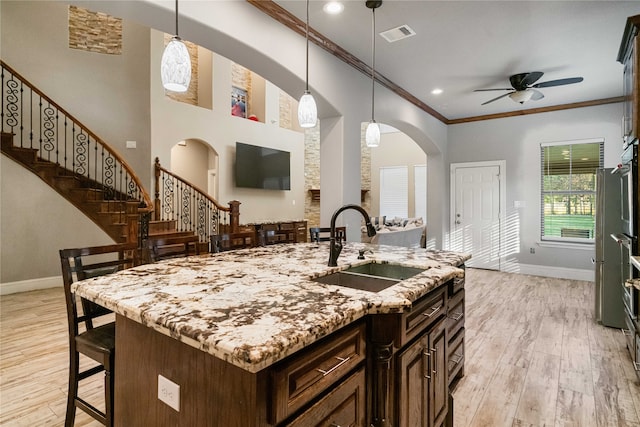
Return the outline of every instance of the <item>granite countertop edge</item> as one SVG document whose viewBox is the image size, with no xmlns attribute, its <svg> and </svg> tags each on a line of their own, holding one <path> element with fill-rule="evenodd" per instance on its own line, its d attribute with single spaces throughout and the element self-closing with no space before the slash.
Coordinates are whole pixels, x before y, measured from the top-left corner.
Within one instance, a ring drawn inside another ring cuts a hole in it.
<svg viewBox="0 0 640 427">
<path fill-rule="evenodd" d="M 413 302 L 454 277 L 464 277 L 464 271 L 458 267 L 471 257 L 467 254 L 444 251 L 431 251 L 365 244 L 351 243 L 345 247 L 336 267 L 326 267 L 328 245 L 311 243 L 281 245 L 171 260 L 145 265 L 76 283 L 72 288 L 78 295 L 102 305 L 121 315 L 250 372 L 258 372 L 328 335 L 370 314 L 401 312 L 410 307 Z M 312 279 L 367 262 L 392 263 L 427 269 L 421 273 L 377 293 L 318 283 Z M 361 248 L 373 251 L 365 260 L 357 260 Z"/>
</svg>

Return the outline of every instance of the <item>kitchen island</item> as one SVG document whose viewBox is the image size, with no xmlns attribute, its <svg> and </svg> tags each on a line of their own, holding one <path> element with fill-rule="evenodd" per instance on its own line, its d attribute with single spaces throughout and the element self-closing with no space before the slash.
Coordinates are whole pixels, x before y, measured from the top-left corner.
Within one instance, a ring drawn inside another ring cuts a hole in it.
<svg viewBox="0 0 640 427">
<path fill-rule="evenodd" d="M 401 337 L 375 323 L 392 325 L 400 321 L 418 304 L 440 289 L 447 295 L 447 284 L 464 278 L 463 264 L 470 257 L 466 254 L 350 243 L 346 245 L 336 267 L 327 267 L 328 245 L 311 243 L 280 245 L 163 261 L 76 283 L 75 292 L 116 312 L 116 425 L 254 426 L 307 425 L 309 410 L 314 409 L 313 419 L 322 422 L 322 404 L 342 397 L 349 412 L 357 411 L 355 425 L 390 425 L 388 418 L 396 413 L 392 383 L 395 364 L 389 361 L 397 349 L 414 338 L 409 334 Z M 397 264 L 426 270 L 376 293 L 312 281 L 350 267 L 371 262 Z M 179 412 L 158 400 L 158 374 L 181 386 Z M 359 250 L 370 250 L 365 260 L 358 259 Z M 389 353 L 383 367 L 377 361 L 384 352 Z M 440 303 L 434 310 L 446 313 L 446 306 Z"/>
</svg>

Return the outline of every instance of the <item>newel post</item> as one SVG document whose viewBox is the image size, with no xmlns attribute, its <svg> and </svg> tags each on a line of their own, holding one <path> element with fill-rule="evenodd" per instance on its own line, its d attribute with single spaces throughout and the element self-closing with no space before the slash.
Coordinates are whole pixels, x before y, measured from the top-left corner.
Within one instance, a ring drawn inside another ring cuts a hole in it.
<svg viewBox="0 0 640 427">
<path fill-rule="evenodd" d="M 230 222 L 231 232 L 234 233 L 238 232 L 239 228 L 239 215 L 240 217 L 239 209 L 240 201 L 234 200 L 229 202 L 230 212 Z"/>
<path fill-rule="evenodd" d="M 155 179 L 155 187 L 154 198 L 155 196 L 154 205 L 154 220 L 160 220 L 160 208 L 161 210 L 160 201 L 160 185 L 159 181 L 160 181 L 161 168 L 158 156 L 157 158 L 156 156 L 154 165 Z"/>
</svg>

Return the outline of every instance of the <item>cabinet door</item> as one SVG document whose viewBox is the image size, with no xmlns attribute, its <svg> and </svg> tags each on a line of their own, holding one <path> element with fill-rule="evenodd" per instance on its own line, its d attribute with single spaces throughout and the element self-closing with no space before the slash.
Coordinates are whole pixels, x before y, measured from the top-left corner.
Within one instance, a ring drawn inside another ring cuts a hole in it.
<svg viewBox="0 0 640 427">
<path fill-rule="evenodd" d="M 397 409 L 399 427 L 428 427 L 427 417 L 428 382 L 431 378 L 430 359 L 428 336 L 425 334 L 399 354 L 397 360 L 398 374 L 397 378 L 398 384 Z"/>
<path fill-rule="evenodd" d="M 447 346 L 446 319 L 443 319 L 434 326 L 428 336 L 430 369 L 428 385 L 428 411 L 429 427 L 434 427 L 442 425 L 446 418 L 448 411 L 448 377 L 447 354 Z"/>
</svg>

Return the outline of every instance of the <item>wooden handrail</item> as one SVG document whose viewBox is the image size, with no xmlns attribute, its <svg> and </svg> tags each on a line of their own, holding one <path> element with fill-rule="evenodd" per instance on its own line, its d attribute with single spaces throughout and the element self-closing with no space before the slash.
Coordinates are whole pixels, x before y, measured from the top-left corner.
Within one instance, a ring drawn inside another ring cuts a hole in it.
<svg viewBox="0 0 640 427">
<path fill-rule="evenodd" d="M 66 110 L 60 106 L 36 87 L 28 80 L 0 59 L 0 64 L 3 69 L 6 69 L 28 87 L 32 91 L 44 99 L 72 121 L 89 136 L 97 142 L 125 168 L 138 188 L 143 197 L 146 206 L 139 208 L 139 212 L 153 212 L 154 208 L 152 199 L 135 172 L 124 159 L 105 142 L 90 130 L 81 122 Z"/>
</svg>

